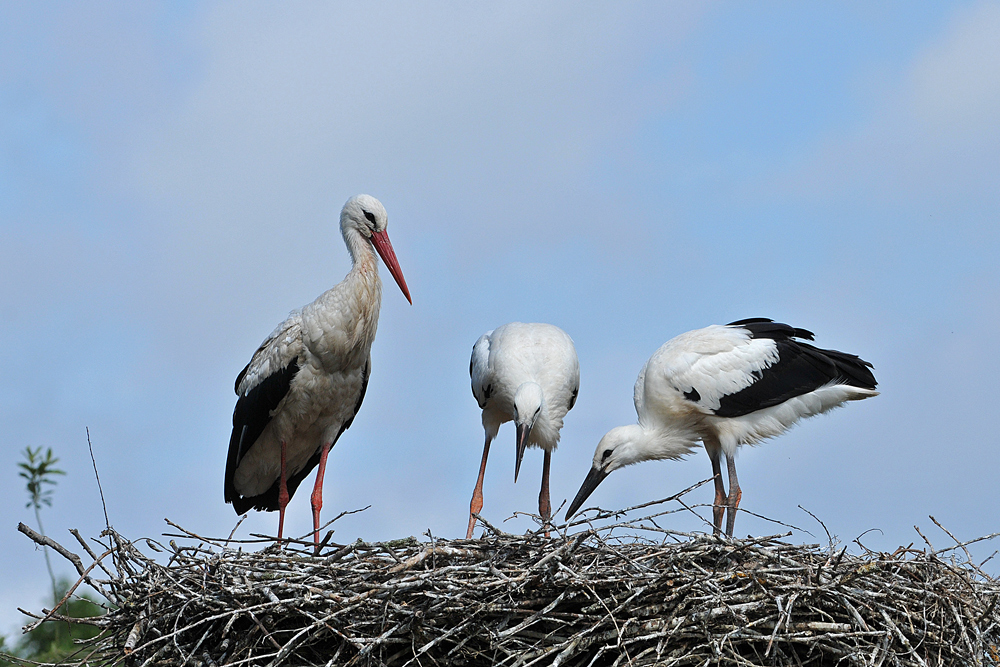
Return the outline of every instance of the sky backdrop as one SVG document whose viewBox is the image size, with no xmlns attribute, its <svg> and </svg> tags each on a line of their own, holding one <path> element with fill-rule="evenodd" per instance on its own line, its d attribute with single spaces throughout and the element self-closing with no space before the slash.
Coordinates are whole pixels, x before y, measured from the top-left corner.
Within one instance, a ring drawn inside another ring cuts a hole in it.
<svg viewBox="0 0 1000 667">
<path fill-rule="evenodd" d="M 919 540 L 914 524 L 944 547 L 930 513 L 962 539 L 999 531 L 997 388 L 1000 365 L 1000 4 L 993 2 L 547 3 L 37 3 L 0 3 L 0 563 L 0 631 L 11 635 L 23 619 L 14 607 L 40 608 L 48 583 L 42 554 L 15 529 L 18 521 L 35 524 L 15 465 L 25 447 L 52 447 L 66 472 L 43 516 L 48 534 L 72 547 L 69 527 L 96 538 L 105 523 L 84 432 L 89 427 L 112 525 L 128 537 L 160 536 L 168 518 L 202 535 L 227 535 L 238 518 L 221 499 L 236 376 L 263 338 L 289 313 L 341 280 L 350 267 L 336 221 L 345 199 L 362 191 L 380 198 L 389 213 L 389 232 L 414 300 L 409 306 L 387 274 L 369 392 L 354 424 L 331 452 L 323 515 L 372 506 L 335 524 L 337 542 L 423 535 L 462 537 L 482 447 L 480 413 L 468 385 L 470 347 L 483 332 L 512 320 L 551 322 L 574 337 L 581 364 L 581 390 L 552 463 L 553 506 L 573 497 L 603 433 L 635 421 L 631 389 L 641 365 L 664 341 L 688 329 L 750 317 L 768 317 L 816 332 L 817 344 L 858 354 L 873 363 L 883 395 L 813 419 L 738 459 L 744 509 L 808 529 L 792 540 L 826 540 L 821 528 L 797 506 L 811 510 L 842 540 L 887 550 Z M 712 474 L 707 456 L 698 451 L 685 461 L 648 463 L 613 473 L 586 504 L 616 509 L 671 494 Z M 498 525 L 516 511 L 536 511 L 542 454 L 531 449 L 513 485 L 514 432 L 507 424 L 494 445 L 486 475 L 484 516 Z M 307 491 L 300 490 L 288 508 L 288 532 L 303 535 L 311 526 Z M 238 533 L 275 533 L 278 515 L 253 513 Z M 743 514 L 736 526 L 741 535 L 778 533 L 782 527 Z M 681 530 L 703 530 L 697 519 L 680 515 L 666 523 Z M 514 533 L 534 526 L 523 517 L 501 524 Z M 688 499 L 710 503 L 710 485 Z"/>
</svg>

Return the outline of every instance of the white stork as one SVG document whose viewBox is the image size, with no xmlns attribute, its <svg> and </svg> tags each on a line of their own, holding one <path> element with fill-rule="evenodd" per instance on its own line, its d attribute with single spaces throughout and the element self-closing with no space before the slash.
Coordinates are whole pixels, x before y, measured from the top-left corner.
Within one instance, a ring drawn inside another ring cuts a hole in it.
<svg viewBox="0 0 1000 667">
<path fill-rule="evenodd" d="M 516 458 L 514 478 L 515 484 L 526 446 L 540 447 L 545 451 L 538 511 L 545 525 L 551 520 L 549 481 L 551 453 L 556 449 L 565 415 L 574 406 L 579 390 L 579 365 L 573 341 L 563 330 L 550 324 L 513 322 L 504 325 L 481 336 L 473 347 L 470 368 L 472 391 L 482 411 L 482 421 L 485 432 L 485 442 L 480 470 L 471 503 L 467 539 L 471 539 L 475 524 L 474 514 L 479 513 L 483 505 L 482 488 L 490 445 L 502 423 L 514 420 L 516 428 Z"/>
<path fill-rule="evenodd" d="M 800 419 L 822 413 L 848 402 L 878 395 L 871 364 L 852 354 L 820 349 L 795 339 L 813 340 L 813 333 L 759 317 L 721 325 L 715 325 L 681 334 L 661 346 L 645 364 L 634 386 L 634 401 L 639 423 L 609 430 L 597 447 L 590 471 L 566 513 L 569 519 L 611 471 L 646 460 L 682 458 L 701 440 L 712 462 L 716 493 L 713 510 L 715 532 L 720 533 L 723 514 L 728 507 L 726 534 L 731 537 L 741 494 L 734 463 L 738 447 L 782 434 Z M 720 456 L 726 455 L 730 488 L 727 496 L 721 473 Z"/>
<path fill-rule="evenodd" d="M 364 398 L 371 369 L 370 353 L 379 317 L 382 284 L 378 274 L 376 252 L 380 255 L 408 302 L 413 303 L 386 231 L 387 215 L 382 203 L 367 194 L 350 198 L 341 210 L 340 228 L 353 264 L 345 279 L 311 303 L 295 311 L 267 337 L 235 380 L 236 402 L 225 476 L 225 499 L 240 515 L 250 509 L 279 512 L 278 539 L 282 537 L 285 508 L 296 488 L 315 466 L 319 466 L 311 499 L 315 540 L 318 544 L 319 516 L 322 505 L 322 487 L 328 453 L 342 433 L 350 426 Z"/>
</svg>

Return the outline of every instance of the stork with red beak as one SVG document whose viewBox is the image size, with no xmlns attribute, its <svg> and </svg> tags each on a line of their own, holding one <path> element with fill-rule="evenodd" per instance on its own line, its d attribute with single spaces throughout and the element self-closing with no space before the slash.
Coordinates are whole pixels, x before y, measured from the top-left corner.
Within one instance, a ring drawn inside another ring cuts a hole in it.
<svg viewBox="0 0 1000 667">
<path fill-rule="evenodd" d="M 318 543 L 323 480 L 329 451 L 352 422 L 364 398 L 371 370 L 370 349 L 375 337 L 380 308 L 382 284 L 378 272 L 377 252 L 408 301 L 413 303 L 386 230 L 387 215 L 382 203 L 367 194 L 349 198 L 340 214 L 340 228 L 353 264 L 345 279 L 311 303 L 295 311 L 267 337 L 235 380 L 237 399 L 225 475 L 225 499 L 241 515 L 248 510 L 279 511 L 278 540 L 282 538 L 285 508 L 300 483 L 315 468 L 319 466 L 311 498 L 314 542 Z"/>
</svg>

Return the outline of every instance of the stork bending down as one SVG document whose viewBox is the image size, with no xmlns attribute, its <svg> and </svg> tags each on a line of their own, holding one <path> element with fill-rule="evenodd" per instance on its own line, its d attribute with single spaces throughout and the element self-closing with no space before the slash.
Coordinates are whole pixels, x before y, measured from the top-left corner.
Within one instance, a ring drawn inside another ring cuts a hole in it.
<svg viewBox="0 0 1000 667">
<path fill-rule="evenodd" d="M 514 420 L 516 428 L 516 457 L 514 478 L 516 482 L 526 446 L 540 447 L 545 451 L 538 511 L 545 525 L 551 520 L 549 481 L 551 453 L 556 449 L 565 416 L 575 403 L 579 388 L 579 365 L 573 341 L 564 331 L 550 324 L 513 322 L 502 326 L 481 336 L 474 346 L 470 366 L 473 393 L 482 411 L 482 421 L 485 432 L 485 444 L 478 478 L 471 503 L 467 539 L 472 537 L 476 515 L 483 507 L 482 487 L 490 445 L 502 423 Z"/>
<path fill-rule="evenodd" d="M 590 471 L 567 512 L 569 519 L 607 475 L 618 468 L 651 459 L 678 459 L 690 452 L 701 439 L 712 462 L 716 493 L 712 516 L 716 534 L 721 531 L 723 514 L 727 512 L 726 534 L 732 536 L 741 494 L 735 467 L 735 454 L 741 444 L 755 444 L 784 432 L 800 419 L 821 413 L 848 402 L 878 395 L 870 364 L 857 356 L 837 351 L 820 349 L 795 339 L 813 340 L 813 333 L 759 317 L 687 332 L 668 341 L 648 360 L 639 375 L 634 388 L 634 402 L 640 423 L 611 429 L 599 442 Z M 729 483 L 728 495 L 722 479 L 721 456 L 726 455 Z"/>
<path fill-rule="evenodd" d="M 407 300 L 413 303 L 386 231 L 387 215 L 381 203 L 369 195 L 351 197 L 341 211 L 340 228 L 354 265 L 343 281 L 291 315 L 268 336 L 235 381 L 237 397 L 225 476 L 225 499 L 240 515 L 250 509 L 279 511 L 278 539 L 282 538 L 285 508 L 298 486 L 314 467 L 319 467 L 311 500 L 315 541 L 317 545 L 324 473 L 329 451 L 352 422 L 364 398 L 371 369 L 370 351 L 379 317 L 382 284 L 378 274 L 376 252 L 380 255 Z"/>
</svg>

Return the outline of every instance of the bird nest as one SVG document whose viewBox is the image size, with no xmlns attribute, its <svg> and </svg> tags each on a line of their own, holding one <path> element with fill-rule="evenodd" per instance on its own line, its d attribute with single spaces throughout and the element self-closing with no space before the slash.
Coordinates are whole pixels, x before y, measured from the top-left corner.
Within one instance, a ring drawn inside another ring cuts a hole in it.
<svg viewBox="0 0 1000 667">
<path fill-rule="evenodd" d="M 656 513 L 636 519 L 602 511 L 588 521 L 559 527 L 549 539 L 541 531 L 510 535 L 485 523 L 484 537 L 475 540 L 407 539 L 376 543 L 326 544 L 316 554 L 309 542 L 296 540 L 250 552 L 246 541 L 208 539 L 180 529 L 166 544 L 148 539 L 130 541 L 111 529 L 102 534 L 100 556 L 75 532 L 91 561 L 90 565 L 44 536 L 33 535 L 75 562 L 82 583 L 91 585 L 113 603 L 107 616 L 82 620 L 102 627 L 101 635 L 82 646 L 70 664 L 149 665 L 505 665 L 516 667 L 535 665 L 1000 665 L 1000 583 L 977 567 L 963 542 L 940 550 L 901 548 L 892 553 L 848 553 L 846 547 L 788 544 L 786 534 L 744 540 L 675 532 L 658 527 Z M 62 619 L 57 610 L 35 618 Z"/>
</svg>

